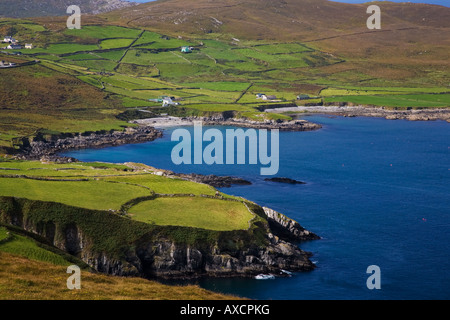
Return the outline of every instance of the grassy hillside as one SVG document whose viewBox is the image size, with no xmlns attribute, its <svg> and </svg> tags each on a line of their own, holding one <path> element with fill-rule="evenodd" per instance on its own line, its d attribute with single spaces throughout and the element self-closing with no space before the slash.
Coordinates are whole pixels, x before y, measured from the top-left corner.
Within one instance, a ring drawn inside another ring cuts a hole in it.
<svg viewBox="0 0 450 320">
<path fill-rule="evenodd" d="M 346 4 L 322 0 L 304 0 L 248 1 L 224 0 L 212 3 L 206 0 L 170 0 L 140 5 L 138 10 L 134 11 L 126 9 L 112 12 L 104 16 L 109 20 L 132 27 L 145 28 L 187 37 L 208 37 L 226 40 L 237 38 L 242 42 L 247 39 L 257 43 L 272 42 L 278 45 L 291 42 L 300 43 L 345 60 L 343 64 L 327 66 L 314 66 L 303 71 L 300 66 L 295 66 L 283 78 L 332 85 L 336 82 L 352 82 L 381 86 L 385 83 L 393 84 L 397 81 L 404 84 L 420 86 L 429 84 L 431 79 L 448 87 L 448 57 L 450 33 L 450 8 L 440 6 L 406 3 L 378 2 L 382 12 L 382 30 L 368 30 L 366 26 L 367 14 L 367 4 Z"/>
<path fill-rule="evenodd" d="M 19 50 L 23 55 L 11 55 L 18 51 L 8 50 L 0 54 L 0 59 L 17 63 L 39 60 L 38 64 L 0 70 L 1 117 L 0 130 L 0 147 L 10 147 L 23 136 L 32 136 L 42 129 L 52 132 L 78 132 L 117 129 L 130 125 L 116 117 L 127 109 L 144 108 L 156 114 L 194 115 L 235 110 L 239 116 L 262 120 L 282 116 L 264 114 L 257 110 L 262 106 L 282 103 L 311 104 L 330 104 L 347 103 L 406 108 L 449 107 L 449 81 L 449 9 L 435 6 L 383 3 L 383 30 L 369 32 L 365 26 L 364 5 L 349 5 L 320 1 L 318 7 L 305 0 L 298 2 L 272 2 L 257 6 L 226 0 L 221 11 L 202 0 L 192 3 L 192 8 L 198 8 L 195 14 L 187 14 L 176 0 L 144 4 L 134 11 L 124 10 L 101 16 L 86 16 L 81 30 L 67 30 L 64 18 L 54 18 L 27 20 L 0 19 L 0 34 L 11 34 L 22 42 L 33 42 L 35 49 Z M 161 104 L 153 100 L 165 95 L 176 97 L 182 106 L 161 110 Z M 256 99 L 257 92 L 277 96 L 275 103 Z M 307 94 L 318 99 L 295 101 L 298 94 Z M 180 46 L 194 46 L 192 54 L 180 53 Z M 218 26 L 210 32 L 204 28 L 209 20 Z M 303 20 L 288 20 L 294 12 Z M 184 15 L 178 24 L 174 16 Z M 174 23 L 160 24 L 160 18 Z M 267 23 L 269 17 L 278 24 Z M 252 22 L 252 29 L 245 25 Z"/>
<path fill-rule="evenodd" d="M 79 0 L 75 2 L 70 0 L 51 0 L 43 2 L 36 0 L 2 0 L 0 4 L 0 17 L 16 17 L 14 18 L 29 17 L 56 16 L 66 15 L 66 11 L 69 6 L 74 4 L 79 6 L 81 8 L 83 14 L 88 13 L 97 13 L 110 11 L 114 9 L 125 7 L 133 4 L 127 1 L 115 0 Z"/>
<path fill-rule="evenodd" d="M 169 286 L 152 281 L 148 281 L 141 278 L 132 278 L 114 277 L 82 270 L 81 277 L 81 290 L 69 290 L 66 285 L 67 279 L 70 275 L 66 273 L 67 265 L 61 266 L 28 258 L 20 255 L 3 252 L 0 245 L 0 268 L 1 272 L 0 283 L 0 300 L 40 300 L 44 298 L 48 300 L 179 300 L 208 300 L 239 299 L 236 297 L 219 294 L 202 289 L 197 286 Z"/>
<path fill-rule="evenodd" d="M 82 261 L 62 251 L 39 242 L 39 237 L 27 233 L 19 229 L 9 226 L 0 225 L 0 300 L 61 300 L 175 300 L 179 299 L 192 300 L 209 300 L 238 299 L 237 297 L 215 293 L 200 288 L 196 286 L 169 286 L 140 278 L 107 276 L 93 271 Z M 74 264 L 81 267 L 81 290 L 69 290 L 66 285 L 67 279 L 70 275 L 66 273 L 67 267 Z"/>
</svg>

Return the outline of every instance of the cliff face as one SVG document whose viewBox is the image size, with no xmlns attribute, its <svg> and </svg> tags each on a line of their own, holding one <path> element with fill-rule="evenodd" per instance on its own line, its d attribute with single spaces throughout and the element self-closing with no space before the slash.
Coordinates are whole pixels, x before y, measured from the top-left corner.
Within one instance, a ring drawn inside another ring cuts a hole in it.
<svg viewBox="0 0 450 320">
<path fill-rule="evenodd" d="M 314 269 L 314 265 L 307 259 L 310 255 L 291 243 L 286 242 L 271 234 L 267 235 L 269 242 L 265 247 L 253 247 L 233 252 L 225 250 L 216 244 L 207 251 L 187 245 L 175 243 L 169 240 L 162 240 L 151 243 L 137 251 L 143 266 L 145 275 L 166 278 L 180 278 L 204 276 L 218 277 L 233 276 L 250 276 L 262 273 L 282 274 L 281 270 L 306 271 Z"/>
<path fill-rule="evenodd" d="M 268 224 L 260 223 L 247 231 L 219 232 L 178 227 L 162 227 L 143 224 L 105 212 L 86 210 L 53 203 L 47 203 L 14 198 L 0 197 L 0 222 L 9 225 L 13 225 L 40 236 L 49 244 L 79 258 L 97 271 L 120 276 L 134 276 L 168 278 L 190 278 L 204 276 L 222 277 L 227 276 L 253 276 L 260 273 L 282 274 L 282 270 L 295 271 L 308 271 L 314 269 L 314 264 L 309 260 L 310 254 L 301 250 L 295 244 L 281 239 L 270 230 Z M 123 233 L 131 229 L 135 234 L 127 238 Z M 99 233 L 107 234 L 102 241 L 106 244 L 99 242 Z"/>
</svg>

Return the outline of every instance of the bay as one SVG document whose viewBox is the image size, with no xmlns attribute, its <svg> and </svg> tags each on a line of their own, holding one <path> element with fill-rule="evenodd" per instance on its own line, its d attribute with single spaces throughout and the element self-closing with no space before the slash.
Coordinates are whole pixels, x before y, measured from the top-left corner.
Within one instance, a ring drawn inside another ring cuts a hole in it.
<svg viewBox="0 0 450 320">
<path fill-rule="evenodd" d="M 170 138 L 174 128 L 165 130 L 164 137 L 153 142 L 100 149 L 79 150 L 65 153 L 82 161 L 100 161 L 120 163 L 132 161 L 178 172 L 237 176 L 252 181 L 252 186 L 236 186 L 220 190 L 227 193 L 241 196 L 283 213 L 296 220 L 305 228 L 319 235 L 322 239 L 298 244 L 303 249 L 313 253 L 312 260 L 318 265 L 314 271 L 294 274 L 292 278 L 278 278 L 274 280 L 234 279 L 203 279 L 196 282 L 207 289 L 258 299 L 293 300 L 324 299 L 328 300 L 351 299 L 450 299 L 450 267 L 450 124 L 445 122 L 416 122 L 362 117 L 350 118 L 313 115 L 308 120 L 324 125 L 321 130 L 310 132 L 280 132 L 280 170 L 277 176 L 306 181 L 306 185 L 290 185 L 264 181 L 265 177 L 259 175 L 260 165 L 174 165 L 171 160 L 171 151 L 175 144 Z M 371 265 L 378 265 L 381 271 L 381 290 L 369 290 L 366 285 L 367 269 Z M 223 131 L 226 127 L 215 127 Z"/>
</svg>

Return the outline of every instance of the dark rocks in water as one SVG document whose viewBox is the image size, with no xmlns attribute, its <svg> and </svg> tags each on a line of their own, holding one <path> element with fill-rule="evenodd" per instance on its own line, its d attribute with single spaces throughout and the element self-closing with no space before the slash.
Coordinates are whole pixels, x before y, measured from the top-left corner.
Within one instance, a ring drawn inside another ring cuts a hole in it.
<svg viewBox="0 0 450 320">
<path fill-rule="evenodd" d="M 241 178 L 228 176 L 204 175 L 192 173 L 193 174 L 173 174 L 176 176 L 196 182 L 207 184 L 216 188 L 228 188 L 234 185 L 251 185 L 252 183 L 248 181 Z"/>
<path fill-rule="evenodd" d="M 297 184 L 306 184 L 305 182 L 299 181 L 293 179 L 282 177 L 276 177 L 274 178 L 267 178 L 263 180 L 267 181 L 280 183 Z"/>
</svg>

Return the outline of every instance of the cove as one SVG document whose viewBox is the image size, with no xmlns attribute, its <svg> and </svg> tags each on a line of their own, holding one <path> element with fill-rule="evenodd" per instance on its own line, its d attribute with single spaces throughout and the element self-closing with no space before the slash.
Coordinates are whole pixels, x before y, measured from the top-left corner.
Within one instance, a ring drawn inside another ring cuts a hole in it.
<svg viewBox="0 0 450 320">
<path fill-rule="evenodd" d="M 450 124 L 445 122 L 417 122 L 363 117 L 353 118 L 316 116 L 306 118 L 323 126 L 321 130 L 306 132 L 279 132 L 279 176 L 306 182 L 303 186 L 264 181 L 256 165 L 174 165 L 171 159 L 171 151 L 176 144 L 170 140 L 172 129 L 165 130 L 163 137 L 152 142 L 100 149 L 82 150 L 63 153 L 83 161 L 126 162 L 139 162 L 176 172 L 238 176 L 252 182 L 251 186 L 236 186 L 220 190 L 229 194 L 241 196 L 285 214 L 296 220 L 307 229 L 319 235 L 322 239 L 298 244 L 302 249 L 312 252 L 317 268 L 313 272 L 297 273 L 290 278 L 278 278 L 274 280 L 238 279 L 201 279 L 196 282 L 206 289 L 257 299 L 295 300 L 302 299 L 449 299 L 450 237 L 448 232 L 450 225 Z M 379 266 L 381 273 L 381 290 L 369 290 L 366 285 L 368 277 L 367 268 L 373 265 Z M 216 127 L 223 132 L 229 127 Z"/>
</svg>

